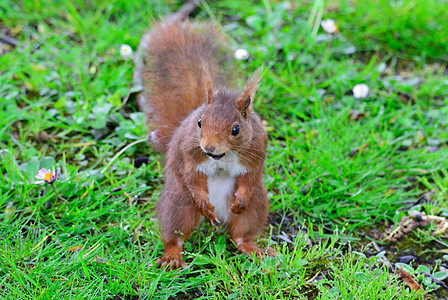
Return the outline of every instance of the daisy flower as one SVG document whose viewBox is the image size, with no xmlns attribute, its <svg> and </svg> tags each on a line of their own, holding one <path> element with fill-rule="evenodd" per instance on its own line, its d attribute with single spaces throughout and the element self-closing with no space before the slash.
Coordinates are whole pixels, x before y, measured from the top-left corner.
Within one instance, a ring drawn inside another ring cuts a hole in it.
<svg viewBox="0 0 448 300">
<path fill-rule="evenodd" d="M 249 56 L 249 54 L 247 50 L 243 49 L 237 49 L 234 53 L 234 57 L 238 60 L 246 60 Z"/>
<path fill-rule="evenodd" d="M 40 169 L 35 177 L 36 178 L 41 180 L 39 180 L 33 183 L 37 184 L 42 184 L 44 183 L 53 184 L 57 177 L 60 171 L 60 169 L 55 170 L 54 165 L 51 171 L 44 168 Z"/>
<path fill-rule="evenodd" d="M 369 92 L 369 88 L 366 84 L 362 83 L 363 84 L 356 84 L 353 88 L 353 93 L 354 97 L 360 99 L 358 98 L 363 98 L 367 97 L 367 96 Z"/>
<path fill-rule="evenodd" d="M 56 198 L 57 198 L 66 202 L 67 200 L 59 195 L 55 187 L 54 183 L 56 180 L 60 172 L 60 168 L 55 169 L 53 165 L 52 170 L 48 169 L 48 170 L 44 168 L 40 169 L 35 177 L 39 180 L 33 183 L 36 184 L 42 184 L 46 183 L 50 185 L 54 191 Z"/>
<path fill-rule="evenodd" d="M 321 25 L 325 32 L 332 34 L 336 34 L 339 30 L 339 29 L 334 20 L 330 19 L 326 19 L 326 20 L 321 21 Z"/>
<path fill-rule="evenodd" d="M 122 44 L 120 50 L 120 54 L 123 59 L 127 59 L 132 57 L 133 53 L 133 52 L 132 48 L 128 45 L 126 44 Z"/>
</svg>

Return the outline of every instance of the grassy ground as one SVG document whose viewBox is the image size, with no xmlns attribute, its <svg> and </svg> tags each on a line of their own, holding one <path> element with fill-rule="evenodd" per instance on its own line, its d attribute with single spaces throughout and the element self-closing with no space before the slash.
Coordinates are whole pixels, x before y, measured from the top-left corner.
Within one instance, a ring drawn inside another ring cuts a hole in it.
<svg viewBox="0 0 448 300">
<path fill-rule="evenodd" d="M 0 3 L 0 31 L 19 40 L 17 48 L 0 44 L 0 141 L 0 292 L 3 299 L 113 299 L 192 298 L 241 299 L 253 298 L 368 299 L 419 299 L 423 294 L 413 292 L 383 264 L 383 254 L 393 263 L 404 255 L 415 255 L 416 261 L 409 266 L 427 265 L 432 273 L 448 268 L 442 257 L 448 247 L 447 233 L 432 235 L 436 225 L 415 229 L 398 242 L 385 242 L 371 232 L 398 223 L 411 207 L 427 214 L 448 217 L 448 79 L 446 64 L 448 4 L 442 1 L 337 1 L 310 1 L 294 4 L 269 0 L 246 3 L 228 0 L 204 2 L 194 18 L 218 22 L 232 39 L 232 47 L 247 49 L 251 55 L 247 62 L 234 62 L 247 76 L 264 62 L 269 68 L 263 80 L 256 102 L 256 110 L 266 122 L 270 138 L 266 166 L 266 183 L 271 201 L 272 222 L 258 243 L 276 248 L 280 256 L 261 260 L 240 255 L 222 228 L 215 229 L 204 222 L 185 246 L 186 269 L 166 273 L 152 265 L 162 250 L 153 209 L 163 183 L 163 159 L 146 144 L 134 145 L 102 172 L 113 156 L 126 145 L 146 136 L 142 114 L 137 110 L 132 91 L 132 61 L 121 59 L 119 51 L 121 44 L 130 44 L 135 50 L 143 32 L 150 26 L 150 20 L 168 14 L 180 6 L 178 1 L 55 1 L 7 0 Z M 57 201 L 50 186 L 36 186 L 34 176 L 39 168 L 60 165 L 62 173 L 55 186 L 67 202 Z M 321 18 L 335 18 L 341 32 L 331 37 L 320 28 Z M 366 99 L 354 99 L 351 90 L 356 83 L 366 83 L 372 90 Z M 419 279 L 435 298 L 444 292 L 421 274 Z M 144 155 L 149 162 L 138 168 L 133 164 Z M 372 248 L 374 238 L 381 249 Z"/>
</svg>

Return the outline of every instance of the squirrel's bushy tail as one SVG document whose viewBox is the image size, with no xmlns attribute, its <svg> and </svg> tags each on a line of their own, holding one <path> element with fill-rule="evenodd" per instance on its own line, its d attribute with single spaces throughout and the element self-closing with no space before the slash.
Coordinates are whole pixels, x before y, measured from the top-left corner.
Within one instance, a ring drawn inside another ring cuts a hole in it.
<svg viewBox="0 0 448 300">
<path fill-rule="evenodd" d="M 211 81 L 214 87 L 224 84 L 228 84 L 226 66 L 230 56 L 224 44 L 225 42 L 222 36 L 212 24 L 193 25 L 188 22 L 172 21 L 167 21 L 157 24 L 147 37 L 145 53 L 144 88 L 146 103 L 145 107 L 149 128 L 153 129 L 153 143 L 159 151 L 166 152 L 167 147 L 174 130 L 179 126 L 180 122 L 194 110 L 205 102 L 207 81 Z"/>
</svg>

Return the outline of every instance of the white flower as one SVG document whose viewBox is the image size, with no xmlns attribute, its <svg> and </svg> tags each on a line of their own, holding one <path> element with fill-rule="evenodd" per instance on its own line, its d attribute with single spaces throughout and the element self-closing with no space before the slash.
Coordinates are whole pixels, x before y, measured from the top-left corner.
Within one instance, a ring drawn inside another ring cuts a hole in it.
<svg viewBox="0 0 448 300">
<path fill-rule="evenodd" d="M 333 34 L 337 33 L 339 30 L 339 29 L 334 20 L 330 19 L 326 19 L 326 20 L 321 21 L 321 25 L 324 30 L 328 33 Z"/>
<path fill-rule="evenodd" d="M 369 88 L 366 84 L 362 83 L 363 84 L 356 84 L 353 88 L 353 94 L 355 98 L 363 98 L 367 97 L 367 96 L 369 92 Z"/>
<path fill-rule="evenodd" d="M 123 59 L 127 59 L 132 57 L 133 52 L 132 48 L 128 45 L 126 44 L 122 44 L 120 50 L 120 54 Z"/>
<path fill-rule="evenodd" d="M 249 56 L 249 54 L 247 50 L 243 49 L 237 49 L 234 53 L 234 57 L 238 60 L 246 60 Z"/>
<path fill-rule="evenodd" d="M 293 6 L 291 2 L 289 1 L 284 1 L 286 2 L 281 3 L 283 4 L 283 8 L 287 10 L 293 9 Z M 278 3 L 280 4 L 282 4 L 280 3 Z"/>
<path fill-rule="evenodd" d="M 36 178 L 41 180 L 34 182 L 34 184 L 42 184 L 44 183 L 53 184 L 57 177 L 60 171 L 59 168 L 56 171 L 53 165 L 53 167 L 52 170 L 48 170 L 44 168 L 40 169 L 35 177 Z"/>
</svg>

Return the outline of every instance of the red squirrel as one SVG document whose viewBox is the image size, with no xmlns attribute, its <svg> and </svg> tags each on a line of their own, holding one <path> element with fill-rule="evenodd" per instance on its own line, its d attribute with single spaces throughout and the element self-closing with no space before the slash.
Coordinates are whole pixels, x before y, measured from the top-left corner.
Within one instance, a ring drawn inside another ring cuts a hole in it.
<svg viewBox="0 0 448 300">
<path fill-rule="evenodd" d="M 183 244 L 204 216 L 213 224 L 222 223 L 226 225 L 232 239 L 242 253 L 274 256 L 276 252 L 271 248 L 260 249 L 254 242 L 257 235 L 261 233 L 267 223 L 269 206 L 266 189 L 263 181 L 267 136 L 259 118 L 252 110 L 254 96 L 262 76 L 262 68 L 258 69 L 248 81 L 241 92 L 229 88 L 232 76 L 226 73 L 226 63 L 232 58 L 225 46 L 226 40 L 212 24 L 193 24 L 187 21 L 166 21 L 157 24 L 145 37 L 144 46 L 144 97 L 148 122 L 152 130 L 150 140 L 154 147 L 166 155 L 165 174 L 165 184 L 157 205 L 157 213 L 165 252 L 156 264 L 173 269 L 185 266 L 182 256 Z"/>
</svg>

